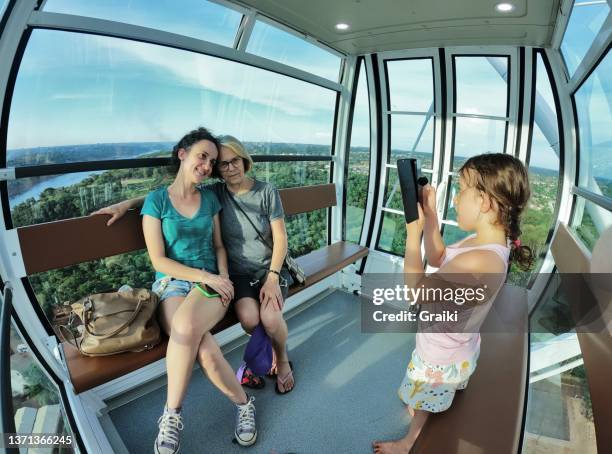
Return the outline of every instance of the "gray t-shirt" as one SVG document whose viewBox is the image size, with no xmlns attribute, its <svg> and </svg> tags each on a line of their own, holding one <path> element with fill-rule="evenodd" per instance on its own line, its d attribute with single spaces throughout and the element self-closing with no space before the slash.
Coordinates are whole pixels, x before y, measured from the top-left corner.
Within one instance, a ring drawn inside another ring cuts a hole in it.
<svg viewBox="0 0 612 454">
<path fill-rule="evenodd" d="M 222 205 L 222 209 L 220 213 L 221 229 L 224 243 L 227 250 L 230 274 L 251 276 L 262 268 L 269 268 L 273 251 L 269 245 L 273 245 L 271 226 L 271 221 L 284 217 L 284 212 L 278 190 L 268 183 L 256 180 L 249 192 L 235 196 L 226 188 L 225 183 L 220 182 L 205 186 L 214 192 Z M 236 201 L 265 239 L 269 246 L 263 242 L 249 221 L 236 205 L 231 201 L 230 196 Z M 284 269 L 283 276 L 287 274 Z"/>
</svg>

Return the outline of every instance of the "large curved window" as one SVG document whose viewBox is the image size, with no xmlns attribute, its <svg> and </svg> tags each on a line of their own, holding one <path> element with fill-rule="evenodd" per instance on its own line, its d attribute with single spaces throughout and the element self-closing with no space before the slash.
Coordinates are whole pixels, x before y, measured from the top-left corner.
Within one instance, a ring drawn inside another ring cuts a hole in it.
<svg viewBox="0 0 612 454">
<path fill-rule="evenodd" d="M 169 156 L 172 145 L 189 130 L 200 125 L 208 127 L 215 133 L 231 134 L 247 142 L 252 154 L 331 155 L 336 92 L 258 68 L 195 53 L 121 39 L 46 30 L 35 30 L 28 44 L 16 81 L 9 119 L 7 164 L 15 167 L 144 157 Z M 137 187 L 145 193 L 154 185 L 160 183 L 159 169 L 135 169 L 129 176 L 120 171 L 114 179 L 109 171 L 102 175 L 94 172 L 13 180 L 8 184 L 12 210 L 24 210 L 23 203 L 30 200 L 31 215 L 22 217 L 41 222 L 87 214 L 97 205 L 106 204 L 126 195 L 137 195 L 126 186 Z M 72 192 L 75 210 L 64 210 L 57 198 Z M 290 187 L 308 181 L 295 168 L 291 172 Z M 52 204 L 33 208 L 45 195 Z M 98 192 L 92 196 L 92 184 Z M 96 203 L 85 203 L 88 197 Z M 301 168 L 315 166 L 309 163 Z"/>
<path fill-rule="evenodd" d="M 382 219 L 377 245 L 378 249 L 398 255 L 403 255 L 405 248 L 405 224 L 396 163 L 399 158 L 417 158 L 423 170 L 428 175 L 432 173 L 435 135 L 435 120 L 437 115 L 434 92 L 434 80 L 433 59 L 428 57 L 391 60 L 384 61 L 384 66 L 388 82 L 387 115 L 389 130 L 389 142 L 385 168 L 385 187 L 381 203 Z"/>
<path fill-rule="evenodd" d="M 610 11 L 610 7 L 606 1 L 595 1 L 575 0 L 570 18 L 561 44 L 560 49 L 566 64 L 570 77 L 572 76 L 584 57 L 605 21 Z"/>
<path fill-rule="evenodd" d="M 597 194 L 612 197 L 612 163 L 610 151 L 612 144 L 612 58 L 609 52 L 575 94 L 576 111 L 578 119 L 580 160 L 579 161 L 579 186 Z"/>
<path fill-rule="evenodd" d="M 174 33 L 200 39 L 227 46 L 233 46 L 236 34 L 242 18 L 242 14 L 229 8 L 207 0 L 132 0 L 128 1 L 120 0 L 87 1 L 77 0 L 47 0 L 44 5 L 44 10 L 49 12 L 79 15 L 137 25 Z"/>
<path fill-rule="evenodd" d="M 535 102 L 533 106 L 533 126 L 531 130 L 531 147 L 528 153 L 528 167 L 531 190 L 531 197 L 522 219 L 522 231 L 521 240 L 531 247 L 538 260 L 531 272 L 537 272 L 543 256 L 546 251 L 546 241 L 550 230 L 554 227 L 557 198 L 559 188 L 560 150 L 559 130 L 557 119 L 557 113 L 550 78 L 543 60 L 542 54 L 538 52 L 536 56 L 536 73 Z"/>
<path fill-rule="evenodd" d="M 359 243 L 364 219 L 367 199 L 370 168 L 370 112 L 365 65 L 362 60 L 360 67 L 356 91 L 349 150 L 347 167 L 348 171 L 346 182 L 346 207 L 344 231 L 344 240 Z"/>
</svg>

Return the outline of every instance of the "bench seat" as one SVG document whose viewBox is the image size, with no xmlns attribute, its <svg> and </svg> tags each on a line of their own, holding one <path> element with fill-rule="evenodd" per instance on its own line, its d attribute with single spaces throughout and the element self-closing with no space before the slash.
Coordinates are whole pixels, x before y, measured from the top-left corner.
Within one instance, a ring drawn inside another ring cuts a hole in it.
<svg viewBox="0 0 612 454">
<path fill-rule="evenodd" d="M 431 416 L 426 423 L 412 451 L 418 453 L 445 453 L 462 454 L 485 453 L 514 454 L 519 452 L 528 372 L 528 330 L 527 294 L 525 289 L 506 284 L 499 293 L 481 328 L 482 343 L 476 370 L 470 379 L 466 389 L 457 393 L 450 408 L 446 411 Z"/>
<path fill-rule="evenodd" d="M 161 343 L 149 351 L 133 353 L 126 353 L 109 356 L 95 357 L 85 357 L 75 347 L 68 343 L 63 343 L 65 357 L 72 383 L 77 393 L 85 391 L 136 370 L 165 357 L 167 344 L 167 337 Z M 312 252 L 296 259 L 306 274 L 306 282 L 304 286 L 294 285 L 289 290 L 290 296 L 318 282 L 368 254 L 368 248 L 344 241 L 340 241 Z M 214 333 L 221 331 L 239 322 L 233 311 L 229 311 L 225 318 L 218 323 L 212 331 Z"/>
</svg>

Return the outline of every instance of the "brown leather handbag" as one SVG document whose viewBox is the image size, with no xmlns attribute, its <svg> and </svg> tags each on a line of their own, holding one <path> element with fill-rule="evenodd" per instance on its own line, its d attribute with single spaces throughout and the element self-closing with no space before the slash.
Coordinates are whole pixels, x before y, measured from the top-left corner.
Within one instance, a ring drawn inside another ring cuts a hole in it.
<svg viewBox="0 0 612 454">
<path fill-rule="evenodd" d="M 126 352 L 136 352 L 153 348 L 160 340 L 160 330 L 156 317 L 156 310 L 158 302 L 158 295 L 147 289 L 132 289 L 126 291 L 95 294 L 83 298 L 72 304 L 72 311 L 69 319 L 70 337 L 64 336 L 67 341 L 77 347 L 82 354 L 88 356 L 103 356 Z M 78 338 L 74 335 L 75 317 L 79 318 L 82 322 L 82 333 Z M 63 336 L 66 326 L 62 326 L 60 330 Z"/>
</svg>

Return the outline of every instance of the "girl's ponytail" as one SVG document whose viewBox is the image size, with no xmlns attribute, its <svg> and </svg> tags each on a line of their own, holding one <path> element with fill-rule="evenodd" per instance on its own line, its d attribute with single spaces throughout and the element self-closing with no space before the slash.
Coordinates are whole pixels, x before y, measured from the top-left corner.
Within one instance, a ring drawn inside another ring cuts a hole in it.
<svg viewBox="0 0 612 454">
<path fill-rule="evenodd" d="M 476 188 L 484 192 L 495 200 L 499 209 L 498 222 L 503 226 L 511 247 L 510 256 L 510 262 L 516 262 L 521 270 L 528 271 L 534 263 L 534 255 L 531 247 L 521 244 L 520 238 L 521 232 L 520 226 L 521 217 L 530 196 L 528 173 L 523 164 L 516 158 L 508 154 L 492 153 L 471 157 L 464 163 L 459 172 L 462 173 L 469 169 L 474 170 Z"/>
</svg>

